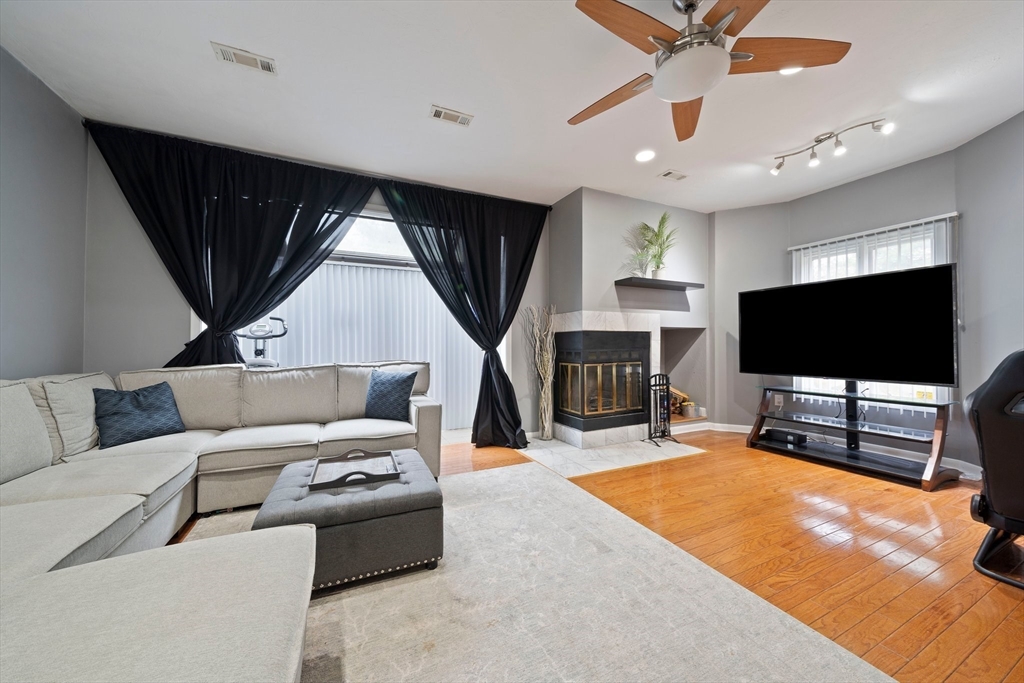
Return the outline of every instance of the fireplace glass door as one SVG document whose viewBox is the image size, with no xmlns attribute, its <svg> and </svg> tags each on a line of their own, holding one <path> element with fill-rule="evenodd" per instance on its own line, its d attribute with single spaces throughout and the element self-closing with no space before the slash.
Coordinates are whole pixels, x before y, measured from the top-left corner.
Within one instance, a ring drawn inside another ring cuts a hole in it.
<svg viewBox="0 0 1024 683">
<path fill-rule="evenodd" d="M 559 367 L 560 377 L 559 408 L 566 412 L 585 415 L 603 415 L 640 410 L 643 406 L 643 375 L 641 362 L 611 362 L 581 365 L 573 363 L 561 363 Z"/>
</svg>

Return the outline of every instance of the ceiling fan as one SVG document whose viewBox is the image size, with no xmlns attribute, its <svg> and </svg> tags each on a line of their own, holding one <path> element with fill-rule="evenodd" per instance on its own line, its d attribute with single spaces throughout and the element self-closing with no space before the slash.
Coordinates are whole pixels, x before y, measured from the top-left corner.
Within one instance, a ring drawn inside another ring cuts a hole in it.
<svg viewBox="0 0 1024 683">
<path fill-rule="evenodd" d="M 645 73 L 589 106 L 567 122 L 575 126 L 649 89 L 659 98 L 671 103 L 675 132 L 679 142 L 690 138 L 695 132 L 704 96 L 720 83 L 726 75 L 780 71 L 833 64 L 841 60 L 852 46 L 847 42 L 799 38 L 738 38 L 730 50 L 726 50 L 726 36 L 736 36 L 767 5 L 769 0 L 720 0 L 703 16 L 703 23 L 693 22 L 693 14 L 702 0 L 672 0 L 673 9 L 687 17 L 687 26 L 679 31 L 636 9 L 616 0 L 576 0 L 576 7 L 592 19 L 627 42 L 649 54 L 656 54 L 656 70 L 653 76 Z"/>
</svg>

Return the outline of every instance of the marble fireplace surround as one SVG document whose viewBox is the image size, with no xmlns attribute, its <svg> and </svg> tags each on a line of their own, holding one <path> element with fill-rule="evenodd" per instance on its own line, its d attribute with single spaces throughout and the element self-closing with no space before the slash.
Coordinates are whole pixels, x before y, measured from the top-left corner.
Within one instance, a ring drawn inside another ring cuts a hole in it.
<svg viewBox="0 0 1024 683">
<path fill-rule="evenodd" d="M 649 332 L 651 341 L 650 356 L 650 374 L 661 373 L 661 315 L 657 313 L 643 313 L 604 311 L 584 311 L 556 313 L 554 323 L 554 332 L 589 331 L 624 331 Z M 642 440 L 648 436 L 648 427 L 646 423 L 585 432 L 555 422 L 553 426 L 556 439 L 583 449 Z"/>
</svg>

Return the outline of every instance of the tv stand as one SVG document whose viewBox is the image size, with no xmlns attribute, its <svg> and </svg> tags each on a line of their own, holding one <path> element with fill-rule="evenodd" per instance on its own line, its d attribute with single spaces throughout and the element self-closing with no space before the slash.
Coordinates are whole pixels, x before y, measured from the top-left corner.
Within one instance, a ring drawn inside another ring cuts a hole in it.
<svg viewBox="0 0 1024 683">
<path fill-rule="evenodd" d="M 932 491 L 945 482 L 958 480 L 961 473 L 957 469 L 942 467 L 941 462 L 949 421 L 950 402 L 865 397 L 857 393 L 856 381 L 846 381 L 846 392 L 836 393 L 801 390 L 785 386 L 764 386 L 755 421 L 747 440 L 747 446 L 816 461 L 919 486 L 925 491 Z M 936 413 L 934 428 L 930 430 L 915 429 L 858 420 L 859 402 L 865 400 L 875 403 L 934 409 Z M 839 443 L 832 443 L 824 436 L 800 445 L 769 439 L 761 432 L 767 419 L 801 425 L 806 428 L 841 430 L 846 433 L 845 447 Z M 775 394 L 807 395 L 842 399 L 845 403 L 845 418 L 771 409 Z M 862 434 L 871 435 L 929 445 L 931 449 L 926 462 L 861 449 L 860 438 Z"/>
</svg>

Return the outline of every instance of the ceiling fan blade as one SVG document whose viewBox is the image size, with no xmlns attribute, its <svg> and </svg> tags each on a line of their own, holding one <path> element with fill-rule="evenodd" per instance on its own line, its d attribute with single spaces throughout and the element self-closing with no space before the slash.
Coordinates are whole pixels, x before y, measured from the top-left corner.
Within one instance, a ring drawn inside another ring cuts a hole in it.
<svg viewBox="0 0 1024 683">
<path fill-rule="evenodd" d="M 616 106 L 647 90 L 653 82 L 653 77 L 648 74 L 644 74 L 635 79 L 597 101 L 567 121 L 571 125 L 576 125 Z"/>
<path fill-rule="evenodd" d="M 719 37 L 728 27 L 735 17 L 738 12 L 738 8 L 734 8 L 727 13 L 724 17 L 711 27 L 708 38 L 711 42 L 715 42 Z"/>
<path fill-rule="evenodd" d="M 660 49 L 647 39 L 650 35 L 671 43 L 680 38 L 678 31 L 640 11 L 615 0 L 576 0 L 576 7 L 589 17 L 616 35 L 648 54 L 655 54 Z"/>
<path fill-rule="evenodd" d="M 686 102 L 671 103 L 674 127 L 678 141 L 683 141 L 693 136 L 696 129 L 700 113 L 703 98 L 699 98 Z"/>
<path fill-rule="evenodd" d="M 730 69 L 729 74 L 761 73 L 796 67 L 806 68 L 837 63 L 845 56 L 851 47 L 850 43 L 838 41 L 798 38 L 739 38 L 732 47 L 733 51 L 753 54 L 754 58 L 748 61 L 733 61 Z"/>
<path fill-rule="evenodd" d="M 737 9 L 737 14 L 724 30 L 725 34 L 729 36 L 737 36 L 762 9 L 767 5 L 769 0 L 719 0 L 704 16 L 701 21 L 708 26 L 713 26 L 723 19 L 733 9 Z"/>
</svg>

